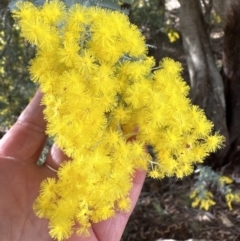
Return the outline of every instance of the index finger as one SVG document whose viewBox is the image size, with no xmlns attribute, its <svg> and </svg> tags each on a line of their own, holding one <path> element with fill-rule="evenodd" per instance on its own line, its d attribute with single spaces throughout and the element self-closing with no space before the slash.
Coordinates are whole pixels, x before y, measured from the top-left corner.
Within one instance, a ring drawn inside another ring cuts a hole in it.
<svg viewBox="0 0 240 241">
<path fill-rule="evenodd" d="M 19 117 L 15 124 L 11 128 L 0 141 L 0 156 L 5 157 L 9 157 L 18 159 L 22 161 L 29 162 L 36 162 L 39 157 L 45 143 L 46 139 L 45 129 L 46 127 L 46 123 L 43 117 L 43 109 L 44 107 L 40 105 L 42 95 L 40 91 L 37 91 L 35 95 L 31 101 Z"/>
</svg>

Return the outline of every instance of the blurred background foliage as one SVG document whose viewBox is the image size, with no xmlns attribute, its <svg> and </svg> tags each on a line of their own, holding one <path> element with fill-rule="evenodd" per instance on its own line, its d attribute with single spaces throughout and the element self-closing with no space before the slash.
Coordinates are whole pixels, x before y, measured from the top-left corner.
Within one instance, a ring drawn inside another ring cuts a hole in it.
<svg viewBox="0 0 240 241">
<path fill-rule="evenodd" d="M 29 60 L 33 57 L 35 52 L 34 48 L 27 43 L 22 37 L 21 39 L 19 28 L 15 25 L 10 13 L 7 9 L 1 9 L 0 28 L 0 131 L 3 132 L 5 131 L 13 124 L 17 117 L 25 107 L 29 101 L 36 89 L 36 87 L 30 80 L 28 70 L 28 64 Z"/>
</svg>

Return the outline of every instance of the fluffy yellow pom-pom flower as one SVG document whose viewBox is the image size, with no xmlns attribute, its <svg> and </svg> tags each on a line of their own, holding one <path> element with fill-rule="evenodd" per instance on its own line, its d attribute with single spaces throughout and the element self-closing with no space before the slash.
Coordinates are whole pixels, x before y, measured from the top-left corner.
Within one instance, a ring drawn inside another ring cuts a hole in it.
<svg viewBox="0 0 240 241">
<path fill-rule="evenodd" d="M 22 34 L 28 41 L 37 46 L 37 54 L 30 64 L 30 72 L 33 81 L 39 83 L 44 95 L 41 103 L 45 106 L 44 115 L 47 122 L 47 134 L 53 138 L 55 142 L 69 157 L 59 168 L 56 179 L 48 179 L 43 182 L 39 195 L 34 204 L 34 210 L 39 217 L 49 219 L 50 235 L 58 240 L 64 240 L 72 234 L 74 227 L 78 227 L 77 234 L 87 234 L 91 223 L 98 222 L 114 216 L 116 211 L 126 211 L 130 209 L 129 192 L 132 186 L 132 179 L 136 169 L 141 168 L 149 171 L 149 176 L 156 178 L 167 176 L 182 177 L 191 173 L 193 164 L 200 162 L 211 152 L 220 147 L 223 140 L 219 134 L 212 134 L 212 123 L 207 120 L 200 109 L 192 105 L 187 97 L 189 88 L 180 77 L 182 68 L 180 64 L 168 58 L 161 61 L 159 70 L 152 72 L 152 68 L 155 64 L 154 60 L 146 56 L 147 50 L 143 36 L 136 26 L 132 25 L 124 14 L 95 7 L 86 7 L 76 4 L 68 9 L 60 0 L 49 0 L 41 7 L 36 7 L 31 3 L 18 3 L 14 15 L 22 29 Z M 146 146 L 153 150 L 148 155 Z"/>
</svg>

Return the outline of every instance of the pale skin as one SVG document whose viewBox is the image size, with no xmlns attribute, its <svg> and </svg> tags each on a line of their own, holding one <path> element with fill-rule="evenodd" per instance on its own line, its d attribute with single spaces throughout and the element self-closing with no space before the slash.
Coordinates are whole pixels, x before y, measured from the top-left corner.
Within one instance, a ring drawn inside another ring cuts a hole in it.
<svg viewBox="0 0 240 241">
<path fill-rule="evenodd" d="M 53 240 L 48 233 L 48 221 L 44 219 L 39 219 L 33 211 L 32 206 L 34 201 L 38 194 L 40 183 L 47 177 L 53 177 L 57 174 L 46 166 L 48 165 L 57 170 L 60 163 L 66 159 L 61 150 L 54 145 L 49 152 L 46 159 L 46 165 L 40 167 L 36 165 L 38 159 L 43 148 L 46 138 L 45 132 L 46 124 L 43 118 L 43 106 L 40 106 L 41 94 L 38 90 L 35 96 L 20 116 L 14 125 L 0 141 L 0 235 L 0 241 L 48 241 Z M 130 193 L 130 197 L 132 201 L 132 207 L 129 213 L 118 213 L 114 218 L 92 225 L 89 238 L 72 235 L 67 241 L 116 241 L 120 240 L 127 222 L 137 201 L 145 178 L 145 171 L 137 171 L 133 180 L 133 187 Z"/>
</svg>

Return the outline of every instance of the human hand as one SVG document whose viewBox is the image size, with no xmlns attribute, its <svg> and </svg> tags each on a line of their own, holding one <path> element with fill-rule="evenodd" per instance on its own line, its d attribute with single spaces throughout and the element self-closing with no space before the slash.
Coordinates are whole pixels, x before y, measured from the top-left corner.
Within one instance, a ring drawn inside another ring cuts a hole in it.
<svg viewBox="0 0 240 241">
<path fill-rule="evenodd" d="M 34 201 L 38 195 L 40 184 L 45 178 L 57 176 L 55 172 L 49 168 L 57 169 L 62 161 L 66 158 L 61 150 L 54 145 L 49 152 L 44 165 L 39 167 L 36 163 L 43 149 L 46 139 L 45 130 L 46 124 L 43 118 L 43 108 L 40 104 L 41 94 L 38 90 L 33 99 L 20 116 L 18 120 L 0 141 L 0 190 L 1 195 L 0 202 L 0 241 L 14 241 L 18 240 L 25 241 L 46 241 L 53 240 L 48 233 L 48 220 L 38 218 L 35 214 L 32 208 Z M 93 224 L 90 230 L 90 237 L 81 237 L 74 235 L 67 240 L 70 241 L 116 241 L 120 240 L 126 224 L 136 203 L 142 187 L 145 177 L 145 172 L 141 171 L 137 171 L 133 183 L 133 187 L 130 193 L 130 197 L 132 201 L 132 207 L 129 213 L 117 213 L 115 217 L 108 220 Z"/>
</svg>

